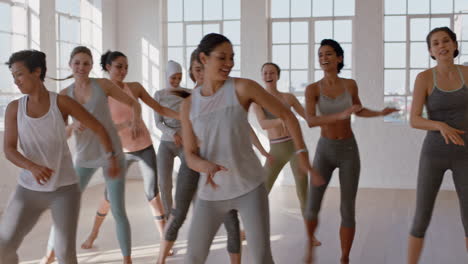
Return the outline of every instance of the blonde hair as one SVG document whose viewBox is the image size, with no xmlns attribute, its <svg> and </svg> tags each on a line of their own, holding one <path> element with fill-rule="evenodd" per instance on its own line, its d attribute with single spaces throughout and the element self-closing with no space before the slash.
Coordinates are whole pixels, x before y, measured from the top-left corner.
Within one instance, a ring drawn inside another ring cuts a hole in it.
<svg viewBox="0 0 468 264">
<path fill-rule="evenodd" d="M 83 53 L 91 57 L 91 61 L 93 58 L 92 53 L 90 49 L 84 46 L 76 46 L 72 51 L 70 55 L 69 62 L 70 64 L 74 56 L 80 53 Z M 58 78 L 48 77 L 51 79 L 57 81 L 62 81 L 67 80 L 73 78 L 73 74 L 70 75 L 64 78 Z"/>
</svg>

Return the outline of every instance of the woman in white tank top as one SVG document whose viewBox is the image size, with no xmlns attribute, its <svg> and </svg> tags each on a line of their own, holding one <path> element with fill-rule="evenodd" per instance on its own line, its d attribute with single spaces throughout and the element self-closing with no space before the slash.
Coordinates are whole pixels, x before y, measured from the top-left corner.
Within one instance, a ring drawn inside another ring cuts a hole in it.
<svg viewBox="0 0 468 264">
<path fill-rule="evenodd" d="M 199 59 L 204 67 L 204 84 L 199 88 L 194 90 L 191 96 L 182 103 L 181 114 L 184 152 L 189 167 L 201 173 L 198 191 L 198 197 L 189 233 L 187 254 L 184 263 L 204 263 L 207 257 L 210 245 L 226 213 L 234 209 L 241 215 L 247 234 L 247 241 L 252 250 L 252 264 L 273 264 L 270 245 L 269 212 L 267 194 L 264 184 L 264 177 L 261 164 L 253 149 L 249 134 L 249 125 L 247 117 L 247 110 L 252 102 L 265 108 L 282 119 L 291 132 L 301 163 L 301 168 L 313 174 L 312 183 L 320 185 L 323 181 L 310 165 L 299 125 L 294 115 L 289 110 L 254 81 L 240 78 L 230 78 L 229 74 L 234 64 L 234 55 L 232 45 L 227 38 L 219 34 L 213 33 L 204 36 L 199 45 Z"/>
<path fill-rule="evenodd" d="M 8 106 L 5 119 L 5 139 L 4 152 L 7 159 L 22 169 L 18 181 L 18 186 L 4 212 L 0 226 L 0 264 L 13 264 L 18 263 L 17 250 L 24 238 L 33 227 L 42 213 L 47 209 L 51 209 L 53 220 L 58 232 L 55 232 L 56 248 L 58 262 L 62 264 L 77 263 L 75 244 L 80 201 L 80 193 L 77 176 L 74 171 L 70 152 L 66 141 L 65 122 L 69 115 L 79 120 L 97 135 L 104 149 L 110 154 L 114 151 L 110 137 L 102 125 L 88 112 L 79 104 L 67 96 L 48 91 L 43 83 L 46 71 L 45 54 L 34 50 L 25 50 L 12 54 L 7 64 L 12 72 L 15 83 L 25 96 L 17 100 L 12 101 Z M 118 175 L 120 169 L 115 162 L 115 166 L 110 166 L 108 173 L 113 176 Z M 18 152 L 17 143 L 18 139 L 23 153 Z"/>
</svg>

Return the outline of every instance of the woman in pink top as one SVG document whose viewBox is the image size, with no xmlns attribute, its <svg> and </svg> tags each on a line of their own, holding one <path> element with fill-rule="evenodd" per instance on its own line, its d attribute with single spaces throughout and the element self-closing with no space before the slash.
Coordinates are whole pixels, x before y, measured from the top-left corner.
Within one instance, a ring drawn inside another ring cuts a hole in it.
<svg viewBox="0 0 468 264">
<path fill-rule="evenodd" d="M 157 173 L 156 156 L 150 134 L 142 119 L 138 124 L 138 128 L 139 132 L 137 137 L 132 136 L 131 124 L 133 113 L 131 108 L 109 97 L 108 100 L 111 115 L 117 129 L 124 150 L 127 163 L 127 168 L 132 162 L 139 161 L 140 169 L 143 177 L 145 193 L 147 198 L 157 227 L 162 238 L 166 219 L 159 193 L 157 178 Z M 123 82 L 128 72 L 128 64 L 127 57 L 122 53 L 118 51 L 109 51 L 101 56 L 101 65 L 103 70 L 109 74 L 110 80 L 132 98 L 141 100 L 159 114 L 173 118 L 179 119 L 178 113 L 168 108 L 162 106 L 151 97 L 140 83 L 136 82 Z M 98 234 L 101 225 L 110 208 L 106 193 L 105 197 L 102 201 L 95 217 L 93 228 L 87 239 L 81 246 L 84 250 L 91 248 Z"/>
</svg>

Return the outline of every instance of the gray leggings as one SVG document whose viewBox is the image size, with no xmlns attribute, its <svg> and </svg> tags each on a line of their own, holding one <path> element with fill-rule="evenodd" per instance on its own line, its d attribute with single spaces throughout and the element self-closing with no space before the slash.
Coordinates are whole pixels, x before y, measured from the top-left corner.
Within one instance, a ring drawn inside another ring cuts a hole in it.
<svg viewBox="0 0 468 264">
<path fill-rule="evenodd" d="M 324 194 L 327 187 L 331 179 L 332 174 L 335 169 L 339 167 L 340 193 L 340 210 L 342 221 L 340 226 L 354 228 L 355 226 L 355 203 L 358 187 L 360 171 L 360 159 L 357 144 L 354 137 L 340 140 L 334 140 L 321 137 L 318 142 L 313 163 L 314 168 L 324 177 L 326 184 L 322 186 L 318 187 L 309 184 L 307 207 L 304 215 L 307 220 L 317 220 Z"/>
<path fill-rule="evenodd" d="M 152 200 L 159 194 L 157 168 L 156 155 L 153 144 L 146 148 L 138 151 L 130 152 L 125 153 L 125 159 L 127 163 L 127 170 L 133 162 L 138 162 L 143 179 L 144 187 L 145 194 L 148 201 Z M 105 197 L 108 202 L 109 200 L 108 194 L 107 192 L 107 188 L 105 188 Z"/>
<path fill-rule="evenodd" d="M 170 218 L 165 231 L 165 240 L 170 241 L 175 241 L 177 238 L 178 232 L 185 220 L 191 203 L 193 199 L 197 189 L 200 174 L 192 170 L 187 166 L 185 161 L 182 156 L 181 165 L 179 169 L 179 173 L 177 178 L 175 200 L 175 208 L 172 209 L 172 217 Z M 240 235 L 240 230 L 237 210 L 231 210 L 225 215 L 224 224 L 227 231 L 227 249 L 229 253 L 237 254 L 240 253 L 241 246 Z"/>
<path fill-rule="evenodd" d="M 160 188 L 162 201 L 164 208 L 165 212 L 170 212 L 173 203 L 172 196 L 172 180 L 174 161 L 175 157 L 179 157 L 179 159 L 182 159 L 183 149 L 182 147 L 178 147 L 174 142 L 168 141 L 161 141 L 158 149 L 157 156 L 158 171 L 159 181 Z"/>
<path fill-rule="evenodd" d="M 269 208 L 266 187 L 262 184 L 250 192 L 239 197 L 233 199 L 217 201 L 210 201 L 198 199 L 195 205 L 193 217 L 188 236 L 188 249 L 184 261 L 185 264 L 201 264 L 205 262 L 209 252 L 211 244 L 221 224 L 225 219 L 226 215 L 232 210 L 237 210 L 241 216 L 247 233 L 247 242 L 252 251 L 252 264 L 270 264 L 274 263 L 272 258 L 270 242 Z"/>
<path fill-rule="evenodd" d="M 436 198 L 442 182 L 444 174 L 447 170 L 451 170 L 456 191 L 459 199 L 462 221 L 465 233 L 465 237 L 468 237 L 468 146 L 457 146 L 451 143 L 446 145 L 443 138 L 438 132 L 429 132 L 425 139 L 420 156 L 418 179 L 417 180 L 417 190 L 416 209 L 410 234 L 415 237 L 422 238 L 424 237 L 430 222 Z"/>
<path fill-rule="evenodd" d="M 0 224 L 0 264 L 15 264 L 19 261 L 17 250 L 25 237 L 32 229 L 43 212 L 50 208 L 54 225 L 56 229 L 55 236 L 56 243 L 55 251 L 59 264 L 77 264 L 76 251 L 76 238 L 77 226 L 80 204 L 80 191 L 77 183 L 69 186 L 64 186 L 52 192 L 40 192 L 30 190 L 18 185 L 6 208 Z"/>
</svg>

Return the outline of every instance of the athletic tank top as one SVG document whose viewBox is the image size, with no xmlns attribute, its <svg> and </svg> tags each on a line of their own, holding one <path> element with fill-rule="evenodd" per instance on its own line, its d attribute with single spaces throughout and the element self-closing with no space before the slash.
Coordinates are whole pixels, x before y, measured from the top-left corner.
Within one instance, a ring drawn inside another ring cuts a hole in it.
<svg viewBox="0 0 468 264">
<path fill-rule="evenodd" d="M 130 127 L 126 127 L 117 131 L 121 141 L 124 151 L 128 152 L 132 152 L 142 150 L 153 144 L 152 143 L 151 137 L 147 128 L 142 119 L 139 123 L 141 134 L 140 136 L 134 139 L 132 137 L 132 131 Z M 123 103 L 122 103 L 111 97 L 108 98 L 109 107 L 112 119 L 115 124 L 119 124 L 131 121 L 133 118 L 133 109 L 129 106 Z M 138 101 L 133 95 L 133 94 L 128 86 L 128 84 L 124 83 L 123 91 L 129 96 L 137 101 Z"/>
<path fill-rule="evenodd" d="M 53 92 L 49 92 L 49 96 L 50 106 L 48 112 L 42 116 L 37 118 L 32 118 L 27 115 L 27 106 L 28 96 L 23 96 L 19 101 L 17 116 L 18 135 L 20 147 L 25 157 L 33 162 L 42 166 L 46 166 L 54 171 L 49 180 L 43 185 L 38 184 L 32 173 L 28 170 L 22 169 L 18 179 L 18 184 L 27 189 L 35 191 L 50 192 L 54 191 L 63 186 L 75 184 L 79 181 L 75 173 L 69 148 L 67 144 L 67 139 L 65 129 L 65 124 L 62 114 L 57 105 L 57 94 Z"/>
<path fill-rule="evenodd" d="M 345 87 L 344 88 L 344 92 L 335 98 L 327 97 L 329 96 L 324 95 L 322 90 L 321 81 L 318 82 L 320 93 L 317 105 L 318 110 L 320 115 L 325 115 L 338 113 L 343 111 L 352 106 L 353 104 L 351 95 Z M 344 82 L 343 85 L 344 86 Z"/>
<path fill-rule="evenodd" d="M 224 200 L 236 198 L 251 191 L 264 182 L 264 175 L 261 163 L 254 151 L 252 145 L 249 132 L 250 130 L 248 120 L 247 113 L 239 102 L 234 85 L 234 78 L 229 78 L 217 92 L 210 96 L 201 96 L 201 88 L 193 90 L 190 117 L 195 135 L 197 137 L 199 145 L 199 154 L 202 158 L 226 167 L 228 171 L 217 172 L 213 179 L 220 186 L 214 190 L 210 185 L 205 184 L 207 175 L 203 172 L 199 181 L 198 192 L 199 198 L 206 200 Z"/>
<path fill-rule="evenodd" d="M 431 120 L 443 122 L 454 128 L 466 131 L 468 128 L 468 88 L 463 77 L 463 75 L 458 67 L 457 67 L 462 83 L 461 88 L 451 91 L 447 91 L 443 90 L 437 86 L 436 72 L 434 67 L 432 70 L 434 86 L 431 94 L 427 97 L 426 104 L 429 119 Z M 432 132 L 441 133 L 438 131 L 429 131 Z"/>
<path fill-rule="evenodd" d="M 104 166 L 108 163 L 107 155 L 97 135 L 89 129 L 85 129 L 84 131 L 74 133 L 76 153 L 75 156 L 75 165 L 81 167 L 92 168 L 96 168 Z M 119 156 L 122 156 L 122 148 L 120 140 L 111 118 L 107 97 L 103 90 L 98 84 L 96 79 L 90 78 L 91 96 L 83 106 L 90 113 L 103 125 L 110 137 L 112 142 L 114 152 Z M 67 95 L 76 100 L 74 93 L 75 86 L 73 82 L 67 89 Z"/>
</svg>

